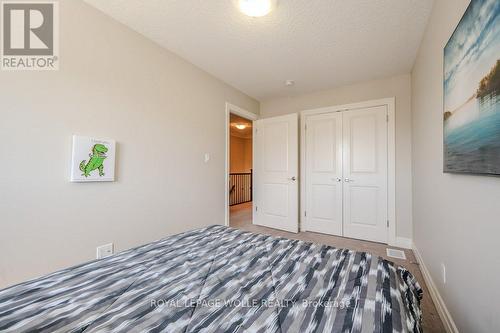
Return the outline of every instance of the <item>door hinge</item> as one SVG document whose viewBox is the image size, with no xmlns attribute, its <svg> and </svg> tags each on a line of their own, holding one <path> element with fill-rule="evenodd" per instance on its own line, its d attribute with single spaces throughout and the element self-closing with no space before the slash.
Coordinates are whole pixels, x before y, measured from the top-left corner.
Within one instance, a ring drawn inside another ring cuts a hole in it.
<svg viewBox="0 0 500 333">
<path fill-rule="evenodd" d="M 255 211 L 258 211 L 258 206 L 255 206 Z"/>
<path fill-rule="evenodd" d="M 389 228 L 389 220 L 387 220 L 387 228 Z"/>
<path fill-rule="evenodd" d="M 308 212 L 304 211 L 304 217 L 307 217 L 307 213 Z"/>
<path fill-rule="evenodd" d="M 386 115 L 386 122 L 389 122 L 389 115 Z"/>
<path fill-rule="evenodd" d="M 306 123 L 304 128 L 305 128 L 306 131 L 307 129 L 307 125 Z"/>
</svg>

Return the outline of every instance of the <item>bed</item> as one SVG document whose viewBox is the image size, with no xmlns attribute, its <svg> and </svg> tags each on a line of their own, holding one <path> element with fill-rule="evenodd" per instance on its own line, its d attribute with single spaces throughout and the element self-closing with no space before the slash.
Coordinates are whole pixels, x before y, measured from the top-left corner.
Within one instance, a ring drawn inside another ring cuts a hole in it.
<svg viewBox="0 0 500 333">
<path fill-rule="evenodd" d="M 102 259 L 59 271 L 43 277 L 0 290 L 0 331 L 77 332 L 313 332 L 421 332 L 421 317 L 420 302 L 422 291 L 414 277 L 404 268 L 396 266 L 391 262 L 367 253 L 252 233 L 222 226 L 212 226 L 179 234 Z"/>
</svg>

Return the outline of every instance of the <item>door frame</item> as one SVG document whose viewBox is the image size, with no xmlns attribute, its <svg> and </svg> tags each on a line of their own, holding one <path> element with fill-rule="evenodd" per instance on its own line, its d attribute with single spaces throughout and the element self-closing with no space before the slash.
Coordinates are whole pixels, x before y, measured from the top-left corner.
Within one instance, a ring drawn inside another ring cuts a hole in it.
<svg viewBox="0 0 500 333">
<path fill-rule="evenodd" d="M 229 206 L 229 182 L 230 160 L 230 114 L 232 113 L 252 121 L 252 123 L 259 118 L 257 114 L 255 114 L 233 104 L 226 102 L 225 107 L 225 159 L 224 194 L 225 226 L 229 226 L 230 209 Z M 255 127 L 256 126 L 252 125 L 252 129 L 253 133 L 252 138 L 252 147 L 254 144 Z M 252 155 L 252 165 L 254 159 Z M 253 208 L 253 201 L 252 203 L 252 210 Z M 252 187 L 252 193 L 253 191 L 253 185 Z M 252 153 L 253 155 L 253 148 Z"/>
<path fill-rule="evenodd" d="M 394 246 L 398 246 L 396 231 L 396 198 L 395 179 L 396 175 L 395 138 L 395 97 L 374 100 L 371 100 L 355 103 L 305 110 L 300 112 L 300 175 L 301 182 L 299 183 L 300 199 L 300 205 L 299 223 L 300 231 L 304 231 L 303 229 L 305 214 L 306 192 L 306 156 L 306 117 L 319 114 L 347 111 L 357 109 L 381 106 L 387 106 L 388 124 L 387 122 L 388 154 L 388 220 L 389 225 L 388 230 L 388 245 Z"/>
</svg>

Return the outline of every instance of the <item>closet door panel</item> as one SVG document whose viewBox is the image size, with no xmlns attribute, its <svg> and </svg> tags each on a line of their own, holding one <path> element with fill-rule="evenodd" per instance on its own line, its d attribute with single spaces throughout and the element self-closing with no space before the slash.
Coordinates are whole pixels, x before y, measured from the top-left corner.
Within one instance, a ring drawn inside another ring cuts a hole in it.
<svg viewBox="0 0 500 333">
<path fill-rule="evenodd" d="M 343 216 L 344 236 L 386 243 L 387 239 L 387 113 L 386 106 L 375 107 L 353 110 L 343 112 L 343 180 L 344 184 L 343 191 Z"/>
<path fill-rule="evenodd" d="M 336 235 L 342 235 L 342 113 L 330 113 L 306 117 L 306 183 L 306 214 L 304 226 L 306 230 Z"/>
</svg>

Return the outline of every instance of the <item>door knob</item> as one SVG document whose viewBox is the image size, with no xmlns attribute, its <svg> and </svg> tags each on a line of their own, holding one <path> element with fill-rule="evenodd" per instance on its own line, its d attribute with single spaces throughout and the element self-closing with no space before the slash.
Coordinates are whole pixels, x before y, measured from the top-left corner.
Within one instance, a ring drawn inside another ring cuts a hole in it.
<svg viewBox="0 0 500 333">
<path fill-rule="evenodd" d="M 290 178 L 289 179 L 289 180 L 294 181 L 296 180 L 296 177 L 294 176 Z"/>
<path fill-rule="evenodd" d="M 345 182 L 353 182 L 354 180 L 347 178 L 345 178 Z"/>
<path fill-rule="evenodd" d="M 339 182 L 343 181 L 342 180 L 341 178 L 332 178 L 332 180 Z"/>
</svg>

